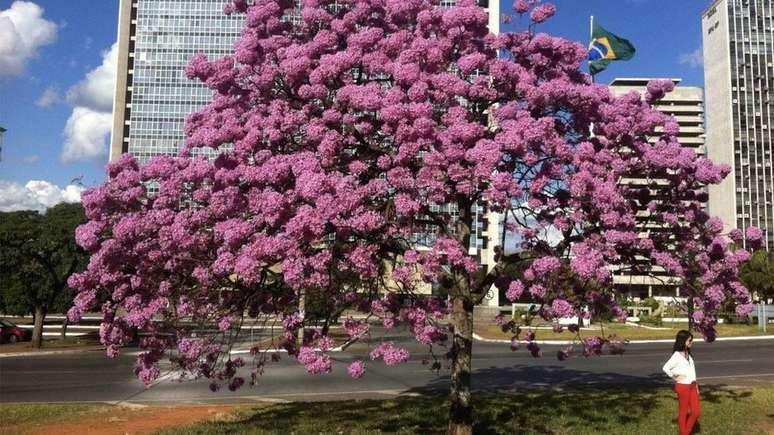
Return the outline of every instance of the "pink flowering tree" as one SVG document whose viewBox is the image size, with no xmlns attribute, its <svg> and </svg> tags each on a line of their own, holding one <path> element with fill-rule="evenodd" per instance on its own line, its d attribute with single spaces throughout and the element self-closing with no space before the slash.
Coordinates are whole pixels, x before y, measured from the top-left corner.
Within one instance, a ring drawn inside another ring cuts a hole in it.
<svg viewBox="0 0 774 435">
<path fill-rule="evenodd" d="M 343 327 L 352 340 L 369 337 L 369 323 L 378 320 L 388 327 L 405 325 L 421 344 L 446 347 L 451 378 L 449 433 L 470 433 L 473 424 L 470 392 L 473 309 L 496 284 L 513 300 L 525 295 L 540 303 L 539 315 L 547 319 L 611 310 L 622 316 L 610 277 L 615 264 L 644 274 L 660 267 L 683 280 L 683 292 L 695 302 L 696 327 L 712 340 L 717 308 L 728 301 L 737 303 L 740 315 L 750 311 L 748 291 L 737 281 L 737 266 L 750 256 L 744 249 L 733 249 L 719 221 L 705 212 L 706 185 L 720 182 L 728 171 L 677 143 L 677 122 L 650 106 L 672 88 L 671 82 L 652 82 L 644 99 L 635 93 L 617 98 L 581 70 L 587 52 L 583 45 L 536 32 L 536 26 L 554 14 L 554 6 L 533 1 L 516 1 L 515 12 L 532 20 L 527 31 L 494 35 L 487 30 L 488 14 L 471 0 L 460 0 L 455 8 L 442 8 L 426 0 L 306 0 L 297 23 L 284 18 L 293 6 L 290 0 L 234 0 L 224 12 L 246 14 L 245 26 L 232 56 L 214 60 L 195 55 L 186 71 L 214 91 L 211 104 L 187 118 L 185 148 L 178 157 L 161 157 L 141 167 L 129 154 L 108 165 L 109 180 L 82 195 L 89 221 L 77 230 L 77 241 L 92 254 L 88 269 L 69 280 L 79 292 L 69 316 L 76 321 L 85 310 L 100 308 L 105 318 L 100 331 L 109 356 L 115 356 L 134 328 L 145 332 L 136 371 L 148 385 L 159 376 L 158 362 L 167 354 L 177 370 L 235 389 L 245 383 L 239 368 L 250 368 L 253 383 L 277 354 L 256 347 L 252 361 L 230 357 L 230 346 L 246 318 L 282 323 L 286 351 L 314 375 L 332 371 L 330 325 L 344 312 Z M 481 203 L 508 216 L 506 228 L 517 247 L 499 246 L 497 264 L 486 269 L 469 252 L 474 205 Z M 390 365 L 406 362 L 410 353 L 392 343 L 375 341 L 369 358 Z M 310 326 L 303 310 L 306 296 L 313 294 L 331 308 L 322 321 Z M 583 355 L 599 354 L 610 343 L 602 336 L 582 340 Z M 218 334 L 196 337 L 183 323 L 218 325 Z M 515 333 L 513 347 L 523 340 L 534 355 L 541 354 L 532 334 Z M 654 182 L 651 186 L 629 186 L 620 180 L 631 173 Z M 354 379 L 364 375 L 366 362 L 358 359 L 347 368 Z M 509 266 L 526 265 L 518 278 L 507 273 Z M 646 220 L 665 231 L 640 232 Z M 446 298 L 428 296 L 429 287 L 439 288 Z M 762 236 L 754 230 L 747 235 L 754 245 Z M 543 236 L 548 230 L 561 236 L 550 242 Z M 562 349 L 557 357 L 568 358 L 572 349 Z"/>
</svg>

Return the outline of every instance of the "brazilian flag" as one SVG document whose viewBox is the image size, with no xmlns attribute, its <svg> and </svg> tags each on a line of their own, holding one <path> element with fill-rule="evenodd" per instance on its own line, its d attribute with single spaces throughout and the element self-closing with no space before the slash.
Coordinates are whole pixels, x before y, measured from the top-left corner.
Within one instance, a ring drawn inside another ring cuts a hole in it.
<svg viewBox="0 0 774 435">
<path fill-rule="evenodd" d="M 590 43 L 588 55 L 590 72 L 593 76 L 607 68 L 609 62 L 616 60 L 629 60 L 635 55 L 635 48 L 629 41 L 614 34 L 594 23 L 592 27 L 592 39 Z"/>
</svg>

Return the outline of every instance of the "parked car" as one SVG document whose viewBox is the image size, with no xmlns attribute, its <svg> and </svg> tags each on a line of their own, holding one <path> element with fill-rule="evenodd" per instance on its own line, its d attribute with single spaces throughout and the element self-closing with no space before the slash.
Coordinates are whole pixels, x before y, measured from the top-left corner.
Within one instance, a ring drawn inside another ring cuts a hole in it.
<svg viewBox="0 0 774 435">
<path fill-rule="evenodd" d="M 32 332 L 30 329 L 21 328 L 13 323 L 3 319 L 0 319 L 0 343 L 15 343 L 19 341 L 26 341 L 31 340 Z"/>
</svg>

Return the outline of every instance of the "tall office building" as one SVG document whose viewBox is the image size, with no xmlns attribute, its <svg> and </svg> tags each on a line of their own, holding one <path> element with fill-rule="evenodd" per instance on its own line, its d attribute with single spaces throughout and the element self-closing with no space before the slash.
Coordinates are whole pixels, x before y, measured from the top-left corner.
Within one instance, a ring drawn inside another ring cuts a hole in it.
<svg viewBox="0 0 774 435">
<path fill-rule="evenodd" d="M 726 225 L 726 230 L 756 226 L 764 230 L 768 251 L 774 250 L 774 166 L 772 162 L 774 115 L 774 3 L 770 0 L 714 0 L 703 13 L 702 21 L 707 117 L 707 152 L 712 161 L 730 164 L 732 172 L 721 184 L 710 188 L 709 209 L 711 214 L 721 217 Z"/>
<path fill-rule="evenodd" d="M 131 153 L 142 162 L 159 155 L 176 154 L 183 144 L 183 128 L 186 115 L 203 107 L 211 100 L 211 91 L 197 81 L 191 81 L 186 77 L 185 68 L 190 58 L 197 53 L 204 53 L 210 58 L 219 58 L 233 53 L 233 44 L 239 37 L 244 17 L 238 14 L 229 16 L 223 15 L 224 0 L 120 0 L 118 30 L 118 70 L 114 100 L 114 114 L 112 130 L 110 159 L 115 159 L 123 153 Z M 489 27 L 496 34 L 499 30 L 499 1 L 478 0 L 480 4 L 489 11 Z M 440 0 L 441 6 L 453 6 L 456 0 Z M 299 13 L 288 15 L 289 20 L 298 19 Z M 295 0 L 299 5 L 303 0 Z"/>
<path fill-rule="evenodd" d="M 678 140 L 683 146 L 693 148 L 700 155 L 705 154 L 704 139 L 704 121 L 703 90 L 698 87 L 679 86 L 681 79 L 670 79 L 677 85 L 673 91 L 654 104 L 655 109 L 674 117 L 679 126 Z M 623 293 L 633 297 L 670 297 L 679 296 L 678 290 L 679 280 L 669 275 L 661 268 L 656 267 L 647 275 L 632 274 L 625 268 L 614 268 L 613 279 L 614 285 Z M 611 93 L 620 96 L 630 92 L 645 93 L 647 84 L 653 78 L 616 78 L 610 85 Z M 621 183 L 640 188 L 647 186 L 654 197 L 658 198 L 662 183 L 657 180 L 650 180 L 634 177 L 622 178 Z M 649 213 L 647 209 L 638 210 L 639 231 L 643 236 L 654 231 L 664 231 L 662 225 L 648 222 Z M 654 136 L 650 142 L 655 142 L 658 138 Z"/>
<path fill-rule="evenodd" d="M 118 38 L 118 70 L 116 84 L 110 159 L 115 159 L 123 153 L 131 153 L 142 163 L 158 155 L 176 154 L 183 144 L 183 128 L 186 115 L 201 108 L 211 100 L 211 91 L 201 84 L 186 78 L 185 67 L 195 53 L 204 53 L 214 59 L 233 53 L 233 43 L 239 37 L 243 22 L 242 16 L 227 16 L 222 13 L 225 0 L 120 0 Z"/>
</svg>

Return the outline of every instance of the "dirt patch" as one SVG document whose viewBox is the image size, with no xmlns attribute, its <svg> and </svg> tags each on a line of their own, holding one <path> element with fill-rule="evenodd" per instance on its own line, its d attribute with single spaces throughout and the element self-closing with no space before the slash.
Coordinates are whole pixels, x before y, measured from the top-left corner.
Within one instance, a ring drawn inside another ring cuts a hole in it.
<svg viewBox="0 0 774 435">
<path fill-rule="evenodd" d="M 774 416 L 770 416 L 771 421 L 763 421 L 756 425 L 756 430 L 750 433 L 758 433 L 771 435 L 774 434 Z"/>
<path fill-rule="evenodd" d="M 228 421 L 238 405 L 198 405 L 196 406 L 172 406 L 126 407 L 108 407 L 100 409 L 98 413 L 88 413 L 74 422 L 64 422 L 39 426 L 25 430 L 23 434 L 46 435 L 54 433 L 58 434 L 97 435 L 125 434 L 130 435 L 151 434 L 162 429 L 185 426 L 206 421 Z"/>
</svg>

